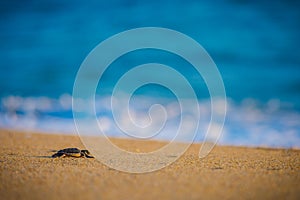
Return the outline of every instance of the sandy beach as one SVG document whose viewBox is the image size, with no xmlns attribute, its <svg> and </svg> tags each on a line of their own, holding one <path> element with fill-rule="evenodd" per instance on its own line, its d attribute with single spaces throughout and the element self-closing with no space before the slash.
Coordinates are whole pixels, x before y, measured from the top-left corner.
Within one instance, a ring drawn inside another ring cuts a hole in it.
<svg viewBox="0 0 300 200">
<path fill-rule="evenodd" d="M 23 133 L 9 130 L 0 130 L 1 147 L 0 156 L 0 199 L 276 199 L 300 199 L 300 151 L 291 149 L 248 148 L 244 147 L 217 147 L 204 159 L 198 159 L 199 144 L 192 145 L 186 153 L 177 161 L 164 169 L 154 172 L 142 174 L 133 174 L 116 171 L 102 164 L 96 159 L 80 158 L 62 158 L 56 159 L 50 158 L 54 150 L 70 147 L 85 148 L 77 136 L 31 133 L 27 132 Z M 130 151 L 139 152 L 145 152 L 161 147 L 165 143 L 152 141 L 140 143 L 136 141 L 115 139 L 112 141 L 119 146 Z"/>
</svg>

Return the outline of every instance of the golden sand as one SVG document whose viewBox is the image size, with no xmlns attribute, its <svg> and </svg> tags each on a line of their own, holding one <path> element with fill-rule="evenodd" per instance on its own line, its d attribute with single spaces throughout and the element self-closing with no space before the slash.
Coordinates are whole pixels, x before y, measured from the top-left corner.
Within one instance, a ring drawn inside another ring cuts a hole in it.
<svg viewBox="0 0 300 200">
<path fill-rule="evenodd" d="M 0 155 L 0 199 L 102 199 L 226 199 L 300 199 L 300 151 L 289 149 L 276 149 L 233 147 L 216 147 L 206 158 L 199 160 L 198 155 L 200 145 L 195 144 L 177 161 L 164 169 L 154 172 L 143 174 L 133 174 L 121 172 L 109 168 L 95 159 L 81 158 L 65 158 L 57 159 L 50 158 L 54 150 L 70 147 L 85 148 L 77 136 L 37 134 L 33 133 L 22 133 L 13 131 L 1 130 L 0 135 L 1 146 Z M 136 152 L 150 151 L 162 147 L 164 143 L 151 141 L 140 143 L 136 141 L 115 139 L 114 143 L 123 148 Z"/>
</svg>

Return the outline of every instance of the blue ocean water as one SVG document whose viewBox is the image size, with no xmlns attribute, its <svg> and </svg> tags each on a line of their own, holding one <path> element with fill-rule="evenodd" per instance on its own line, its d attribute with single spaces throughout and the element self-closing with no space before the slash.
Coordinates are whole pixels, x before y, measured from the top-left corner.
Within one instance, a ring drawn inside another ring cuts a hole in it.
<svg viewBox="0 0 300 200">
<path fill-rule="evenodd" d="M 190 36 L 202 45 L 212 57 L 218 67 L 223 78 L 228 99 L 228 110 L 223 136 L 220 140 L 220 144 L 248 145 L 253 146 L 300 147 L 300 25 L 300 3 L 296 1 L 244 1 L 222 0 L 211 2 L 202 2 L 193 0 L 153 1 L 90 1 L 86 4 L 76 0 L 71 2 L 54 0 L 37 1 L 33 0 L 27 1 L 0 1 L 0 57 L 1 61 L 0 86 L 0 127 L 71 133 L 75 132 L 71 106 L 71 95 L 76 74 L 82 62 L 91 50 L 102 41 L 115 34 L 133 28 L 154 26 L 174 29 Z M 109 134 L 116 136 L 121 135 L 113 124 L 113 119 L 110 113 L 108 98 L 115 83 L 122 74 L 134 66 L 144 63 L 153 62 L 162 63 L 173 67 L 188 78 L 197 92 L 199 102 L 203 115 L 203 127 L 209 122 L 209 95 L 201 78 L 191 67 L 177 56 L 164 52 L 152 50 L 146 50 L 131 53 L 120 58 L 110 67 L 103 78 L 102 85 L 98 88 L 96 101 L 103 116 L 99 116 Z M 175 97 L 166 89 L 153 86 L 140 89 L 137 93 L 140 99 L 133 108 L 138 119 L 143 119 L 142 115 L 151 102 L 160 102 L 173 112 L 175 121 L 171 123 L 162 138 L 171 139 L 178 115 Z M 200 129 L 197 140 L 202 140 L 205 128 Z"/>
</svg>

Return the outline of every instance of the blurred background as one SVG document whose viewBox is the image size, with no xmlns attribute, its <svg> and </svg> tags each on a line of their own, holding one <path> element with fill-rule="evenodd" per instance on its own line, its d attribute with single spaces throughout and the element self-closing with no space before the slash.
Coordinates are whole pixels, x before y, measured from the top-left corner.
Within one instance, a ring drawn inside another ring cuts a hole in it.
<svg viewBox="0 0 300 200">
<path fill-rule="evenodd" d="M 0 1 L 0 60 L 0 127 L 27 130 L 66 133 L 75 133 L 72 117 L 71 100 L 73 85 L 77 72 L 82 62 L 91 50 L 102 41 L 119 32 L 134 28 L 152 26 L 173 29 L 188 35 L 201 44 L 215 61 L 223 78 L 228 99 L 228 114 L 220 144 L 256 146 L 289 147 L 300 147 L 300 15 L 300 2 L 291 0 L 287 1 L 220 0 L 212 2 L 192 0 L 150 1 L 120 0 L 83 2 L 79 1 L 45 0 L 41 1 L 33 0 L 24 1 L 18 0 Z M 114 127 L 107 100 L 116 81 L 121 75 L 132 67 L 142 63 L 155 62 L 166 64 L 173 67 L 184 74 L 195 88 L 205 119 L 209 119 L 209 97 L 202 79 L 183 61 L 175 55 L 165 52 L 147 50 L 143 52 L 136 52 L 118 59 L 103 76 L 104 83 L 98 91 L 99 102 L 103 117 L 101 118 L 106 130 L 114 136 L 119 136 Z M 155 86 L 136 92 L 147 100 L 134 107 L 145 107 L 157 97 L 164 98 L 163 103 L 172 106 L 176 100 L 168 90 Z M 203 130 L 199 129 L 198 142 L 203 139 Z"/>
</svg>

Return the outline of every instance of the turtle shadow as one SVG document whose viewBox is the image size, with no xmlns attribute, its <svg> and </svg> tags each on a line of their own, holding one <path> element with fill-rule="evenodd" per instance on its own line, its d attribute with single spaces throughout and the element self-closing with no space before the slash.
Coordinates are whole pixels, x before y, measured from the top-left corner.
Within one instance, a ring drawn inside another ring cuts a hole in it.
<svg viewBox="0 0 300 200">
<path fill-rule="evenodd" d="M 52 158 L 52 156 L 29 156 L 27 157 L 40 158 Z"/>
<path fill-rule="evenodd" d="M 51 156 L 43 156 L 37 155 L 39 156 L 29 156 L 27 157 L 40 158 L 54 158 Z M 58 151 L 56 150 L 51 149 L 51 150 L 46 151 L 50 153 L 50 152 L 53 153 Z"/>
</svg>

